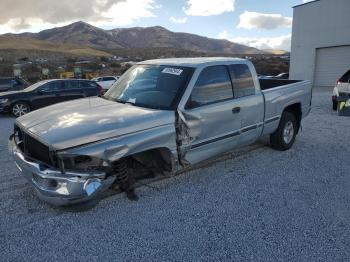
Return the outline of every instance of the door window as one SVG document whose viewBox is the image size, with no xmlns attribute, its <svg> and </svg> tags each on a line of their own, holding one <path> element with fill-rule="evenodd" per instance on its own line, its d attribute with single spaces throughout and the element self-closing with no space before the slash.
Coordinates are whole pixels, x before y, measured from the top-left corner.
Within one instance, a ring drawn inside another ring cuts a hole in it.
<svg viewBox="0 0 350 262">
<path fill-rule="evenodd" d="M 42 92 L 52 92 L 59 91 L 60 89 L 60 83 L 57 81 L 53 81 L 55 82 L 50 82 L 43 85 L 40 90 Z"/>
<path fill-rule="evenodd" d="M 234 90 L 235 98 L 245 97 L 246 96 L 255 95 L 255 86 L 252 75 L 248 66 L 244 64 L 236 64 L 230 66 L 230 71 Z"/>
<path fill-rule="evenodd" d="M 79 81 L 63 81 L 63 89 L 66 90 L 79 89 Z"/>
<path fill-rule="evenodd" d="M 216 103 L 228 100 L 233 99 L 233 93 L 231 81 L 228 71 L 226 66 L 211 66 L 206 68 L 201 72 L 193 89 L 192 93 L 188 102 L 186 106 L 187 109 L 199 107 L 205 105 Z"/>
</svg>

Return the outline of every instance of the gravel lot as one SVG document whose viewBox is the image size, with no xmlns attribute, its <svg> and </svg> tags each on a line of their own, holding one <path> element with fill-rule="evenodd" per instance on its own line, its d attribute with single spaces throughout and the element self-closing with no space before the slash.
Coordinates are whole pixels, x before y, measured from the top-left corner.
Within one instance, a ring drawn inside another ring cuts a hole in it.
<svg viewBox="0 0 350 262">
<path fill-rule="evenodd" d="M 152 187 L 142 187 L 137 190 L 140 197 L 139 202 L 130 202 L 121 194 L 104 199 L 94 208 L 85 212 L 73 212 L 53 208 L 39 201 L 28 186 L 24 178 L 20 177 L 7 152 L 7 140 L 12 130 L 13 118 L 0 115 L 0 252 L 2 261 L 25 261 L 79 260 L 102 261 L 107 260 L 148 261 L 152 260 L 169 261 L 217 260 L 242 261 L 350 261 L 350 118 L 339 117 L 331 110 L 330 91 L 315 92 L 312 113 L 303 123 L 303 130 L 292 149 L 283 153 L 271 150 L 264 140 L 252 150 L 241 150 L 230 158 L 199 169 L 194 170 L 173 178 L 154 183 Z"/>
</svg>

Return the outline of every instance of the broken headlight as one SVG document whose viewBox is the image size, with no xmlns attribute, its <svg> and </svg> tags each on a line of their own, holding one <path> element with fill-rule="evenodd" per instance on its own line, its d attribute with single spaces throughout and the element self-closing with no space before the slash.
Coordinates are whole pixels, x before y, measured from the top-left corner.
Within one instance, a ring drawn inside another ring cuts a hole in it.
<svg viewBox="0 0 350 262">
<path fill-rule="evenodd" d="M 78 171 L 76 170 L 83 171 L 105 171 L 106 165 L 106 163 L 102 160 L 98 158 L 89 156 L 81 155 L 79 156 L 63 157 L 62 159 L 63 169 L 67 171 L 69 170 L 74 171 Z"/>
</svg>

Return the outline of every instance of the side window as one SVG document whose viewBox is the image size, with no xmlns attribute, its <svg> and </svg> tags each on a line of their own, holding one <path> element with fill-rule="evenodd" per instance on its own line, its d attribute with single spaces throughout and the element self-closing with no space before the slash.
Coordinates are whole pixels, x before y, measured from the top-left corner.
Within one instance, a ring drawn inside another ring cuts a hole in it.
<svg viewBox="0 0 350 262">
<path fill-rule="evenodd" d="M 211 66 L 206 68 L 201 72 L 193 89 L 189 101 L 187 102 L 186 109 L 195 108 L 204 105 L 220 102 L 231 99 L 233 99 L 233 93 L 232 86 L 229 74 L 226 66 Z"/>
<path fill-rule="evenodd" d="M 66 90 L 79 89 L 79 81 L 65 81 L 61 84 L 63 84 L 63 89 Z"/>
<path fill-rule="evenodd" d="M 80 87 L 83 88 L 95 88 L 97 87 L 96 83 L 89 81 L 80 81 Z"/>
<path fill-rule="evenodd" d="M 255 94 L 255 87 L 252 75 L 250 71 L 248 66 L 244 64 L 238 64 L 234 65 L 230 65 L 230 71 L 234 90 L 235 98 L 238 98 L 253 95 Z"/>
<path fill-rule="evenodd" d="M 50 82 L 43 85 L 40 89 L 41 92 L 50 92 L 59 91 L 60 89 L 60 83 L 56 81 L 52 81 L 54 82 Z"/>
</svg>

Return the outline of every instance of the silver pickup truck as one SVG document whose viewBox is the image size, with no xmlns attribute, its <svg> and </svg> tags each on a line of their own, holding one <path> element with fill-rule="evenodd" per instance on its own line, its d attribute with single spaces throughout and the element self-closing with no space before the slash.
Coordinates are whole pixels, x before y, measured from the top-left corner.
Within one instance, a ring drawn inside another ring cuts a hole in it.
<svg viewBox="0 0 350 262">
<path fill-rule="evenodd" d="M 270 135 L 271 147 L 277 150 L 288 150 L 293 144 L 301 125 L 301 120 L 308 115 L 311 107 L 312 90 L 310 81 L 278 80 L 258 80 L 254 66 L 247 60 L 231 58 L 183 58 L 145 61 L 134 66 L 123 75 L 103 97 L 88 98 L 54 105 L 31 113 L 17 119 L 14 129 L 14 134 L 10 137 L 9 146 L 17 167 L 30 182 L 41 199 L 53 205 L 66 205 L 84 202 L 94 198 L 110 188 L 118 188 L 126 192 L 129 198 L 137 199 L 133 186 L 136 181 L 154 176 L 175 174 L 192 165 L 236 148 L 253 143 L 263 136 Z"/>
</svg>

